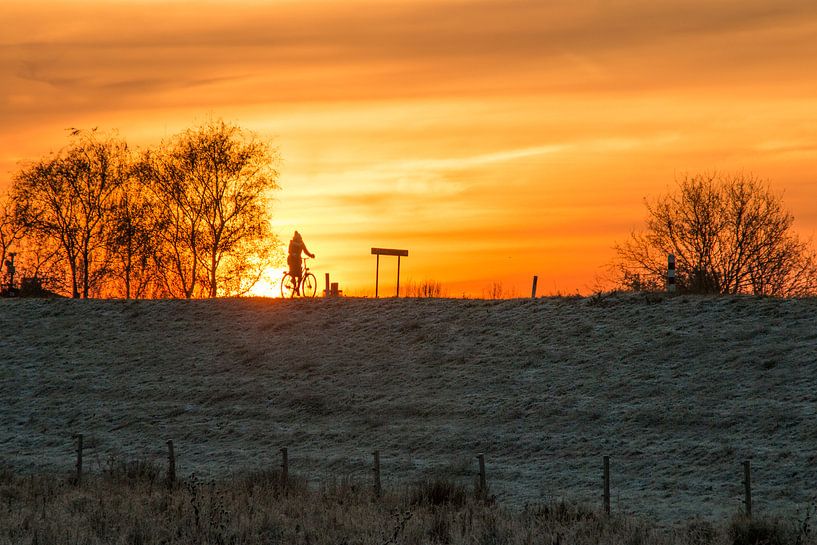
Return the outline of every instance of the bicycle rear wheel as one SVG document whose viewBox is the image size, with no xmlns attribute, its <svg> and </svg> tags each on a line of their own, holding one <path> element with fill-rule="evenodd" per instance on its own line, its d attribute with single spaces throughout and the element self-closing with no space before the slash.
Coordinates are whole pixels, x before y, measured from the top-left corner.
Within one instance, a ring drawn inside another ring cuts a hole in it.
<svg viewBox="0 0 817 545">
<path fill-rule="evenodd" d="M 294 277 L 287 272 L 283 276 L 281 282 L 281 296 L 284 298 L 291 298 L 295 296 L 297 288 L 297 278 Z"/>
<path fill-rule="evenodd" d="M 316 277 L 311 273 L 307 273 L 302 279 L 300 291 L 303 297 L 315 297 L 317 288 L 317 284 Z"/>
</svg>

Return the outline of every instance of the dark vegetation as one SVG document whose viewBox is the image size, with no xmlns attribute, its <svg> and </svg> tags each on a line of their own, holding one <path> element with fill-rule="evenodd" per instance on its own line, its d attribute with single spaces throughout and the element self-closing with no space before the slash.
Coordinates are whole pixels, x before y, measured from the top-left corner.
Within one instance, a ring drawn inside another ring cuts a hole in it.
<svg viewBox="0 0 817 545">
<path fill-rule="evenodd" d="M 269 227 L 269 193 L 277 188 L 276 151 L 252 134 L 222 121 L 210 121 L 164 141 L 158 148 L 136 152 L 118 135 L 72 129 L 69 144 L 58 152 L 23 166 L 14 178 L 9 194 L 0 200 L 0 264 L 14 253 L 18 279 L 35 279 L 44 289 L 75 298 L 102 297 L 144 298 L 149 297 L 211 297 L 246 293 L 274 260 L 277 241 Z"/>
<path fill-rule="evenodd" d="M 617 259 L 613 267 L 617 285 L 626 289 L 638 291 L 663 291 L 666 285 L 668 253 L 675 255 L 677 262 L 676 281 L 678 292 L 705 294 L 746 294 L 787 297 L 817 294 L 817 280 L 813 273 L 817 258 L 810 243 L 801 239 L 793 229 L 794 218 L 783 205 L 781 196 L 773 192 L 768 183 L 750 175 L 727 175 L 713 174 L 692 176 L 679 180 L 675 191 L 646 203 L 648 214 L 645 230 L 633 232 L 629 239 L 616 245 Z"/>
<path fill-rule="evenodd" d="M 721 524 L 696 519 L 668 529 L 648 521 L 615 514 L 608 516 L 587 507 L 562 501 L 510 511 L 480 500 L 464 488 L 443 478 L 423 482 L 375 499 L 370 484 L 346 479 L 314 486 L 294 475 L 283 485 L 278 471 L 263 470 L 216 481 L 202 481 L 193 475 L 169 488 L 161 468 L 146 461 L 112 462 L 103 473 L 83 480 L 80 486 L 59 475 L 19 476 L 5 468 L 0 474 L 0 544 L 45 543 L 56 545 L 118 543 L 141 544 L 380 544 L 584 544 L 609 543 L 660 544 L 804 545 L 816 542 L 806 516 L 790 520 L 736 517 Z"/>
</svg>

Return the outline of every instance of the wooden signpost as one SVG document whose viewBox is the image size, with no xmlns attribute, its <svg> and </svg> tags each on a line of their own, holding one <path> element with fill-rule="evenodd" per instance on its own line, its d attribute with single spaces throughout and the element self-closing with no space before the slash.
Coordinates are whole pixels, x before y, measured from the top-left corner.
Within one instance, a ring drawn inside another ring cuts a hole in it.
<svg viewBox="0 0 817 545">
<path fill-rule="evenodd" d="M 408 250 L 381 248 L 371 248 L 371 254 L 377 256 L 376 275 L 375 297 L 379 297 L 379 260 L 381 255 L 393 256 L 397 256 L 398 260 L 397 267 L 397 282 L 396 297 L 399 297 L 400 267 L 400 257 L 408 257 Z"/>
</svg>

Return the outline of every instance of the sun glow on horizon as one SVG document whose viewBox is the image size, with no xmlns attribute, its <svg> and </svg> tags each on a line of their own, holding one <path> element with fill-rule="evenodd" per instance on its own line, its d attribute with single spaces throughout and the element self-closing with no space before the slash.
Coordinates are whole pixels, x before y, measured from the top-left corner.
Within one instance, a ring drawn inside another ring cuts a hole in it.
<svg viewBox="0 0 817 545">
<path fill-rule="evenodd" d="M 261 279 L 247 292 L 246 296 L 257 297 L 281 298 L 281 288 L 280 284 L 284 273 L 287 269 L 283 268 L 276 268 L 267 268 L 262 275 Z"/>
</svg>

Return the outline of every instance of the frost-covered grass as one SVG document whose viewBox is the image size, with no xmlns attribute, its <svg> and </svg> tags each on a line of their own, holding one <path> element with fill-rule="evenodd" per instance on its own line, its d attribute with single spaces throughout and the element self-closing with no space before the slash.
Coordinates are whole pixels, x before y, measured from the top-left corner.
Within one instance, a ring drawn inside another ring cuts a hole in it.
<svg viewBox="0 0 817 545">
<path fill-rule="evenodd" d="M 289 447 L 291 469 L 318 483 L 334 478 L 369 479 L 372 450 L 380 449 L 384 488 L 388 491 L 417 480 L 442 476 L 472 487 L 478 453 L 485 453 L 489 484 L 500 505 L 518 511 L 526 504 L 549 504 L 563 499 L 600 506 L 602 455 L 611 456 L 613 510 L 673 523 L 697 516 L 721 521 L 742 509 L 742 460 L 752 459 L 755 513 L 796 513 L 809 505 L 817 478 L 817 301 L 732 297 L 610 296 L 525 300 L 402 299 L 151 301 L 0 300 L 0 456 L 17 474 L 70 472 L 74 463 L 74 433 L 84 433 L 86 471 L 100 474 L 110 457 L 164 463 L 167 438 L 175 442 L 179 476 L 222 479 L 242 469 L 278 466 L 280 447 Z"/>
</svg>

